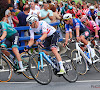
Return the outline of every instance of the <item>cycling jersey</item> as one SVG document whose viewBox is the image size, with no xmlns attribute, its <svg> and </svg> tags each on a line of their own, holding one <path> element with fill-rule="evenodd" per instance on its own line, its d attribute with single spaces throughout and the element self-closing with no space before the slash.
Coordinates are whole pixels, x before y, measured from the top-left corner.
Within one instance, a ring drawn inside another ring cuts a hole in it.
<svg viewBox="0 0 100 90">
<path fill-rule="evenodd" d="M 93 13 L 90 11 L 88 12 L 87 16 L 92 17 L 90 16 L 95 16 L 95 15 L 97 12 L 95 9 Z"/>
<path fill-rule="evenodd" d="M 30 26 L 30 38 L 34 39 L 34 31 L 36 34 L 40 34 L 47 33 L 47 37 L 51 36 L 55 31 L 56 33 L 56 29 L 55 28 L 51 26 L 47 23 L 44 21 L 39 21 L 39 25 L 38 28 L 31 28 Z"/>
<path fill-rule="evenodd" d="M 86 27 L 81 23 L 82 22 L 78 19 L 75 18 L 71 20 L 73 20 L 73 26 L 69 25 L 70 24 L 65 24 L 65 27 L 66 33 L 69 32 L 70 29 L 75 30 L 76 30 L 77 26 L 78 28 L 79 26 L 80 30 L 84 30 L 82 29 Z"/>
<path fill-rule="evenodd" d="M 93 29 L 97 28 L 97 30 L 99 30 L 99 26 L 93 21 L 89 21 L 90 25 L 91 26 L 86 26 L 88 29 L 94 32 L 96 31 Z"/>
<path fill-rule="evenodd" d="M 5 22 L 0 22 L 0 24 L 2 27 L 2 31 L 6 31 L 7 33 L 6 38 L 8 38 L 12 36 L 13 34 L 17 33 L 17 30 L 16 30 L 10 26 L 10 25 Z"/>
</svg>

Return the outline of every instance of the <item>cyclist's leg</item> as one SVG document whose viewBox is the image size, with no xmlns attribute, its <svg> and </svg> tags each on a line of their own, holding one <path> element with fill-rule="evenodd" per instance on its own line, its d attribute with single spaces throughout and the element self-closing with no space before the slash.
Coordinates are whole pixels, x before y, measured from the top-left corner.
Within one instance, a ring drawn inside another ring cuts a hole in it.
<svg viewBox="0 0 100 90">
<path fill-rule="evenodd" d="M 57 50 L 57 43 L 59 36 L 56 32 L 55 32 L 51 38 L 51 45 L 50 46 L 52 51 L 59 63 L 60 67 L 60 72 L 56 73 L 58 74 L 62 74 L 65 73 L 65 69 L 64 69 L 61 57 Z"/>
<path fill-rule="evenodd" d="M 89 48 L 91 55 L 92 59 L 95 55 L 95 52 L 94 51 L 88 43 L 88 41 L 86 39 L 90 36 L 90 32 L 87 28 L 85 31 L 85 32 L 82 33 L 80 37 L 81 38 L 81 42 L 83 42 L 87 47 L 88 48 Z"/>
<path fill-rule="evenodd" d="M 19 42 L 19 38 L 18 33 L 15 33 L 12 37 L 12 50 L 16 57 L 19 63 L 20 70 L 18 70 L 18 72 L 22 72 L 26 70 L 23 68 L 22 60 L 21 62 L 21 57 L 19 53 L 18 46 Z"/>
</svg>

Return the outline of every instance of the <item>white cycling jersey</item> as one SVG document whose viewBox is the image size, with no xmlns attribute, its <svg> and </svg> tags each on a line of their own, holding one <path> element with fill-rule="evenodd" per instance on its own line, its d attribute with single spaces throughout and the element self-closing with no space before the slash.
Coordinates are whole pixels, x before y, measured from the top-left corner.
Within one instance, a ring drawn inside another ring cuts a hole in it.
<svg viewBox="0 0 100 90">
<path fill-rule="evenodd" d="M 47 37 L 51 36 L 55 31 L 56 33 L 56 29 L 52 26 L 51 26 L 47 23 L 44 21 L 39 21 L 39 25 L 38 28 L 31 28 L 30 26 L 30 38 L 34 39 L 34 31 L 36 34 L 40 34 L 47 33 Z"/>
</svg>

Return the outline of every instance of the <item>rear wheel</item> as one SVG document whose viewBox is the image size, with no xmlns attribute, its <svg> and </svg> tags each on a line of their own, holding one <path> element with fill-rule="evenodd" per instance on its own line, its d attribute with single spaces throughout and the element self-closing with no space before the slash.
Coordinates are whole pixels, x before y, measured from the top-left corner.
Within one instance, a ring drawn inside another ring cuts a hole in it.
<svg viewBox="0 0 100 90">
<path fill-rule="evenodd" d="M 94 58 L 93 59 L 93 65 L 95 69 L 99 72 L 100 72 L 100 53 L 97 49 L 93 49 L 95 50 L 95 54 L 96 54 Z"/>
<path fill-rule="evenodd" d="M 0 63 L 0 82 L 6 82 L 10 81 L 10 80 L 12 76 L 12 67 L 10 63 L 9 62 L 5 57 L 1 56 Z"/>
<path fill-rule="evenodd" d="M 69 82 L 75 82 L 78 78 L 78 76 L 76 71 L 73 67 L 72 64 L 71 60 L 72 62 L 71 58 L 66 55 L 61 55 L 61 56 L 63 63 L 63 64 L 65 68 L 66 73 L 64 74 L 63 75 L 64 78 Z"/>
<path fill-rule="evenodd" d="M 46 85 L 50 83 L 52 79 L 52 71 L 51 67 L 47 61 L 43 58 L 43 69 L 41 69 L 41 65 L 39 59 L 40 59 L 39 55 L 35 55 L 34 58 L 31 56 L 29 62 L 29 68 L 31 72 L 31 74 L 35 80 L 39 83 L 43 85 Z"/>
<path fill-rule="evenodd" d="M 86 74 L 87 70 L 87 63 L 85 59 L 81 53 L 82 52 L 77 52 L 79 51 L 75 49 L 71 52 L 72 62 L 72 63 L 77 72 L 82 75 Z"/>
</svg>

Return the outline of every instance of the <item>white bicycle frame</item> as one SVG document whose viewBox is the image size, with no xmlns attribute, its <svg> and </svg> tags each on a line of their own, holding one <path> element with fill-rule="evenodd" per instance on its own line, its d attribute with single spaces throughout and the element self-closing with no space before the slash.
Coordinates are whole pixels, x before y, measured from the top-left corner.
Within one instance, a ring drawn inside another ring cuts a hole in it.
<svg viewBox="0 0 100 90">
<path fill-rule="evenodd" d="M 81 56 L 80 56 L 80 52 L 82 55 L 89 63 L 92 64 L 91 55 L 90 55 L 90 50 L 87 48 L 88 49 L 89 55 L 90 56 L 90 59 L 87 56 L 79 46 L 79 43 L 78 42 L 76 42 L 76 48 L 78 50 L 79 59 L 81 61 Z M 80 42 L 80 43 L 82 43 Z"/>
<path fill-rule="evenodd" d="M 90 64 L 95 63 L 95 62 L 100 61 L 100 57 L 99 57 L 96 55 L 98 57 L 98 59 L 92 61 L 91 54 L 90 54 L 90 51 L 88 47 L 87 49 L 90 57 L 89 59 L 86 54 L 83 52 L 83 50 L 79 47 L 79 43 L 78 42 L 76 42 L 76 48 L 78 51 L 79 58 L 81 62 L 81 56 L 80 56 L 80 52 L 82 55 Z M 89 44 L 90 44 L 90 41 Z M 80 42 L 81 43 L 81 42 Z"/>
</svg>

